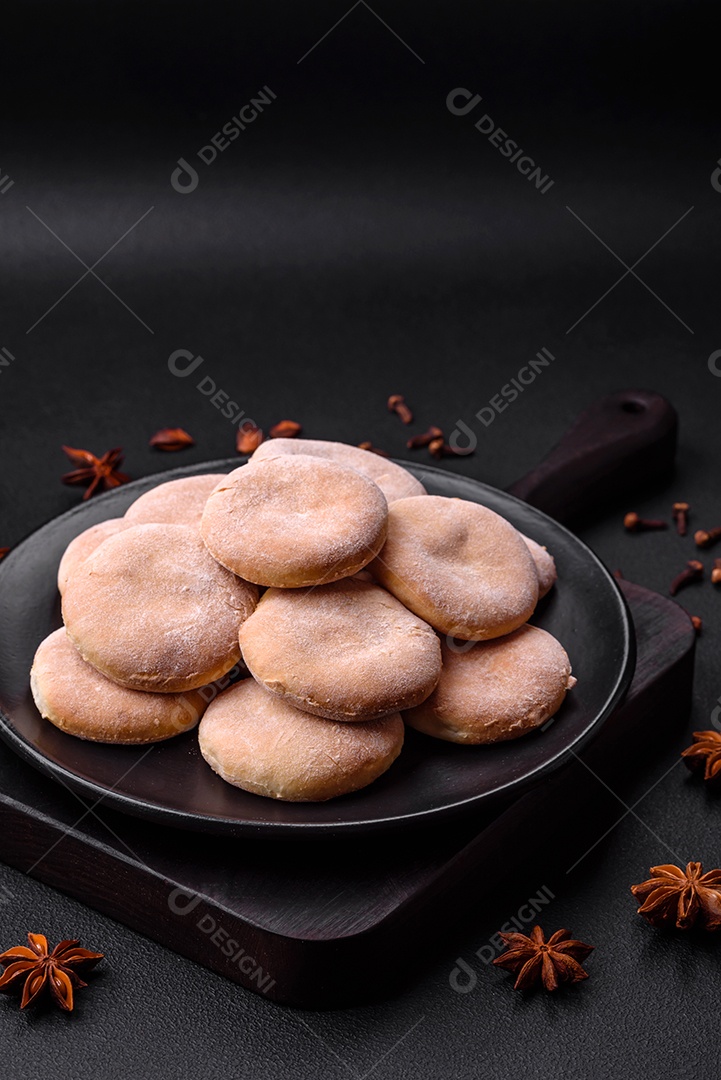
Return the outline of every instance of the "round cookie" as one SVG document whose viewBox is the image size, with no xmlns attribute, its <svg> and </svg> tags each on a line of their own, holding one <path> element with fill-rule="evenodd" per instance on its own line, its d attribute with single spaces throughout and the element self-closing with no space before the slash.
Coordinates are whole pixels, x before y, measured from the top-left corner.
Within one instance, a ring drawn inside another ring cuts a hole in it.
<svg viewBox="0 0 721 1080">
<path fill-rule="evenodd" d="M 434 631 L 383 589 L 354 577 L 308 590 L 268 590 L 254 613 L 241 628 L 240 641 L 243 657 L 252 675 L 265 687 L 308 713 L 340 721 L 370 720 L 418 704 L 430 694 L 439 679 L 441 664 L 440 642 Z"/>
<path fill-rule="evenodd" d="M 374 481 L 382 490 L 389 504 L 398 499 L 426 494 L 425 488 L 409 471 L 386 458 L 355 446 L 333 441 L 281 438 L 263 442 L 253 454 L 251 460 L 255 461 L 282 454 L 302 454 L 330 459 L 353 468 Z"/>
<path fill-rule="evenodd" d="M 210 556 L 196 530 L 185 525 L 147 524 L 130 527 L 106 541 L 76 569 L 66 586 L 62 608 L 68 634 L 83 658 L 112 680 L 132 689 L 169 693 L 198 688 L 224 675 L 239 660 L 238 627 L 254 611 L 258 590 L 230 573 Z"/>
<path fill-rule="evenodd" d="M 404 733 L 403 722 L 398 714 L 367 722 L 349 725 L 317 717 L 302 711 L 248 679 L 224 691 L 207 709 L 198 732 L 201 753 L 210 766 L 227 782 L 252 793 L 285 801 L 324 801 L 365 787 L 387 770 L 401 751 Z"/>
<path fill-rule="evenodd" d="M 546 548 L 524 534 L 520 534 L 527 546 L 535 563 L 539 586 L 539 599 L 547 595 L 557 580 L 557 573 L 555 561 L 553 557 Z"/>
<path fill-rule="evenodd" d="M 157 694 L 129 689 L 115 684 L 83 660 L 62 627 L 45 639 L 37 650 L 31 672 L 31 687 L 36 706 L 43 717 L 65 732 L 80 738 L 97 742 L 134 745 L 163 741 L 195 727 L 204 711 L 206 703 L 199 692 L 191 691 L 185 694 Z"/>
<path fill-rule="evenodd" d="M 437 687 L 425 702 L 404 714 L 405 721 L 417 730 L 444 740 L 464 744 L 492 743 L 515 739 L 541 726 L 558 711 L 568 690 L 576 684 L 567 653 L 552 635 L 537 627 L 524 625 L 509 635 L 489 641 L 477 642 L 465 650 L 454 650 L 443 642 L 443 670 Z"/>
<path fill-rule="evenodd" d="M 68 546 L 60 562 L 58 572 L 58 588 L 62 596 L 71 573 L 106 539 L 127 528 L 129 523 L 123 518 L 115 518 L 101 522 L 89 528 L 74 538 Z"/>
<path fill-rule="evenodd" d="M 225 474 L 219 473 L 186 477 L 162 483 L 139 497 L 126 511 L 125 517 L 130 524 L 165 523 L 199 527 L 205 505 L 209 496 L 220 481 L 224 479 Z"/>
<path fill-rule="evenodd" d="M 528 620 L 538 602 L 538 579 L 533 559 L 520 534 L 508 521 L 486 507 L 463 499 L 434 496 L 424 496 L 396 501 L 389 509 L 387 541 L 379 556 L 369 567 L 377 580 L 407 607 L 442 633 L 467 640 L 483 640 L 507 634 Z"/>
<path fill-rule="evenodd" d="M 386 536 L 387 502 L 377 485 L 353 469 L 325 459 L 302 455 L 276 455 L 238 468 L 223 479 L 208 499 L 201 523 L 201 533 L 210 553 L 224 566 L 245 579 L 261 585 L 288 588 L 331 582 L 352 574 L 367 564 L 381 549 Z"/>
</svg>

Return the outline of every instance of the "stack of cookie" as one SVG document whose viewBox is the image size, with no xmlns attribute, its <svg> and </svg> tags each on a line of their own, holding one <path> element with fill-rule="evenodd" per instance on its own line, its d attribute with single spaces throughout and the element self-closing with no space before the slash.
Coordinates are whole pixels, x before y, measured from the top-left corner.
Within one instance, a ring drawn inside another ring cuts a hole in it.
<svg viewBox="0 0 721 1080">
<path fill-rule="evenodd" d="M 437 738 L 470 745 L 514 739 L 542 725 L 557 711 L 574 681 L 566 651 L 549 633 L 526 624 L 540 597 L 552 587 L 557 573 L 551 555 L 494 512 L 470 501 L 432 496 L 402 467 L 358 448 L 337 443 L 277 439 L 261 445 L 248 463 L 226 476 L 211 474 L 164 483 L 135 501 L 124 518 L 103 522 L 75 538 L 65 553 L 57 573 L 65 625 L 40 644 L 31 673 L 32 691 L 41 714 L 68 733 L 96 741 L 139 744 L 163 740 L 199 725 L 199 746 L 206 761 L 225 780 L 252 793 L 293 801 L 323 801 L 365 787 L 389 768 L 403 746 L 404 723 Z M 241 658 L 251 675 L 216 694 L 203 689 L 236 668 Z"/>
</svg>

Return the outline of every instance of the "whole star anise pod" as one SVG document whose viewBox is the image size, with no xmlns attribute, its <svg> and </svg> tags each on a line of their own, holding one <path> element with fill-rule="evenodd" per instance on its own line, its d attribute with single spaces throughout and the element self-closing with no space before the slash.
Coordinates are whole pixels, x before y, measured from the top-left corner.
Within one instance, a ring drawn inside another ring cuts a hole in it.
<svg viewBox="0 0 721 1080">
<path fill-rule="evenodd" d="M 63 446 L 63 450 L 73 464 L 79 466 L 74 470 L 62 476 L 63 483 L 71 485 L 89 483 L 88 488 L 82 499 L 87 500 L 92 496 L 99 486 L 105 489 L 111 489 L 128 482 L 130 477 L 116 469 L 123 461 L 122 448 L 117 448 L 107 451 L 100 459 L 89 451 Z"/>
<path fill-rule="evenodd" d="M 652 878 L 630 888 L 635 898 L 643 902 L 637 911 L 654 927 L 675 926 L 679 929 L 688 929 L 697 923 L 705 930 L 715 930 L 721 926 L 721 870 L 715 869 L 703 875 L 701 862 L 689 862 L 685 871 L 675 865 L 669 864 L 650 867 Z"/>
<path fill-rule="evenodd" d="M 681 756 L 690 770 L 703 772 L 705 781 L 716 781 L 721 779 L 721 734 L 715 731 L 707 730 L 693 733 L 694 743 L 683 751 Z"/>
<path fill-rule="evenodd" d="M 302 430 L 301 426 L 298 422 L 290 420 L 281 420 L 270 428 L 269 433 L 269 438 L 294 438 L 298 436 Z"/>
<path fill-rule="evenodd" d="M 154 434 L 149 441 L 149 445 L 153 448 L 168 452 L 174 452 L 195 445 L 195 442 L 191 435 L 182 428 L 168 428 L 161 429 Z"/>
<path fill-rule="evenodd" d="M 45 989 L 49 989 L 56 1004 L 64 1011 L 73 1011 L 73 989 L 88 985 L 79 976 L 76 969 L 87 970 L 94 966 L 103 958 L 103 954 L 89 951 L 78 947 L 79 941 L 75 939 L 62 940 L 49 954 L 45 935 L 28 933 L 29 947 L 19 946 L 0 954 L 0 961 L 7 967 L 0 979 L 0 990 L 9 990 L 24 983 L 21 1004 L 23 1009 L 38 999 Z"/>
<path fill-rule="evenodd" d="M 595 947 L 570 938 L 570 931 L 563 929 L 556 931 L 546 942 L 543 931 L 536 925 L 529 936 L 521 933 L 503 933 L 499 935 L 509 948 L 492 962 L 517 974 L 514 989 L 526 990 L 540 981 L 546 990 L 553 991 L 562 983 L 576 983 L 587 978 L 588 974 L 581 965 Z"/>
</svg>

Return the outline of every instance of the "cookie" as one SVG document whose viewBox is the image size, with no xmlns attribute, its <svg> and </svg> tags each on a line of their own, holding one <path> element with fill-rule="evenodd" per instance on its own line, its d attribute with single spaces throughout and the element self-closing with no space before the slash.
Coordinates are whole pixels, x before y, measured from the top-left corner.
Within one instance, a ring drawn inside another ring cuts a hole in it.
<svg viewBox="0 0 721 1080">
<path fill-rule="evenodd" d="M 231 574 L 211 557 L 194 527 L 166 524 L 136 525 L 105 541 L 74 572 L 64 591 L 62 610 L 68 633 L 83 658 L 112 680 L 133 689 L 169 693 L 198 688 L 224 675 L 239 660 L 238 628 L 256 607 L 257 588 Z"/>
<path fill-rule="evenodd" d="M 241 628 L 240 641 L 243 658 L 253 676 L 268 689 L 306 712 L 341 721 L 363 721 L 414 706 L 429 695 L 439 679 L 441 664 L 440 644 L 434 631 L 382 588 L 356 578 L 349 579 L 307 590 L 268 590 L 254 613 Z"/>
<path fill-rule="evenodd" d="M 325 801 L 367 786 L 388 769 L 401 751 L 404 734 L 403 722 L 398 714 L 365 723 L 346 724 L 320 718 L 302 711 L 248 679 L 224 691 L 207 709 L 198 732 L 201 753 L 213 770 L 229 783 L 255 794 L 286 801 Z"/>
<path fill-rule="evenodd" d="M 127 510 L 125 516 L 127 522 L 133 525 L 152 523 L 165 523 L 199 527 L 204 507 L 210 494 L 226 474 L 218 473 L 186 477 L 162 483 L 139 497 Z"/>
<path fill-rule="evenodd" d="M 203 714 L 205 703 L 200 693 L 193 691 L 183 694 L 158 694 L 128 689 L 109 680 L 81 658 L 62 627 L 45 639 L 37 650 L 31 672 L 31 687 L 36 706 L 43 717 L 65 732 L 80 738 L 97 742 L 134 745 L 162 741 L 194 728 Z"/>
<path fill-rule="evenodd" d="M 576 683 L 567 653 L 551 634 L 534 626 L 524 625 L 509 635 L 489 641 L 475 642 L 468 648 L 455 649 L 443 641 L 443 669 L 437 687 L 426 701 L 404 714 L 404 721 L 415 729 L 444 740 L 464 744 L 494 743 L 518 738 L 541 726 L 558 711 L 567 693 Z"/>
<path fill-rule="evenodd" d="M 355 469 L 375 482 L 383 492 L 389 504 L 398 499 L 426 494 L 425 488 L 409 471 L 386 458 L 355 446 L 339 442 L 316 440 L 279 438 L 262 443 L 252 456 L 251 460 L 255 461 L 281 454 L 301 454 L 326 458 Z"/>
<path fill-rule="evenodd" d="M 443 634 L 467 640 L 483 640 L 507 634 L 528 620 L 538 601 L 538 579 L 533 559 L 520 534 L 508 521 L 486 507 L 463 499 L 434 496 L 422 496 L 395 501 L 389 509 L 387 540 L 380 554 L 368 567 L 376 579 L 408 608 Z"/>
<path fill-rule="evenodd" d="M 58 572 L 58 588 L 61 594 L 64 592 L 67 581 L 74 570 L 78 566 L 106 539 L 129 527 L 128 522 L 123 518 L 105 520 L 89 528 L 74 538 L 68 546 L 60 562 Z"/>
<path fill-rule="evenodd" d="M 539 599 L 547 595 L 557 580 L 558 575 L 554 558 L 548 551 L 546 547 L 539 544 L 534 540 L 520 533 L 528 548 L 535 563 L 539 586 Z"/>
<path fill-rule="evenodd" d="M 365 566 L 381 549 L 386 536 L 387 502 L 377 485 L 355 470 L 318 457 L 279 455 L 254 461 L 234 471 L 216 487 L 207 502 L 201 524 L 201 533 L 211 555 L 234 573 L 259 585 L 287 588 L 326 583 L 348 576 Z"/>
</svg>

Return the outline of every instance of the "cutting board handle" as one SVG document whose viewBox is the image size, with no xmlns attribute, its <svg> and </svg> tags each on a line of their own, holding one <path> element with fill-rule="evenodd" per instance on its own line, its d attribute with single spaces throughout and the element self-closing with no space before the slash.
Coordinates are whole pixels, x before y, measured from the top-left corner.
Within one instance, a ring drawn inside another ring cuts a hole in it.
<svg viewBox="0 0 721 1080">
<path fill-rule="evenodd" d="M 660 394 L 644 390 L 622 390 L 601 398 L 581 413 L 573 424 L 541 463 L 509 488 L 509 492 L 558 519 L 563 521 L 604 508 L 641 487 L 667 477 L 673 468 L 678 434 L 678 415 L 670 402 Z"/>
</svg>

